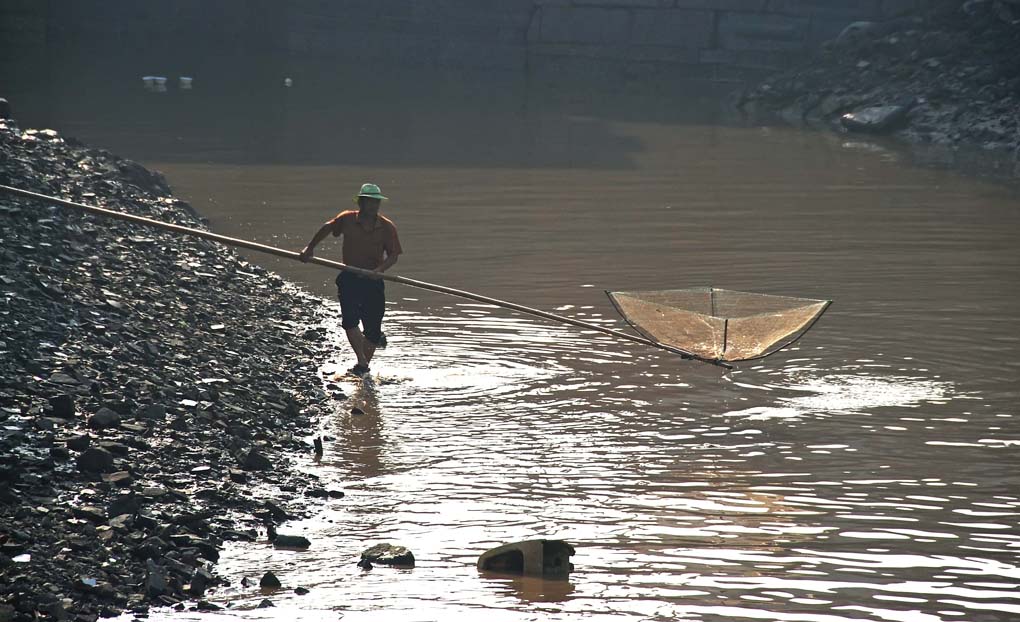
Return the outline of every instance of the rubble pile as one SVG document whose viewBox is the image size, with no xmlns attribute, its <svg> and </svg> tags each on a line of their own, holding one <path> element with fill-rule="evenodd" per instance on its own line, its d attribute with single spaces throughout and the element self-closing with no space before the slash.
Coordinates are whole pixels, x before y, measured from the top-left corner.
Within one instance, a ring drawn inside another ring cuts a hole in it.
<svg viewBox="0 0 1020 622">
<path fill-rule="evenodd" d="M 1020 161 L 1020 0 L 947 0 L 928 12 L 918 15 L 907 15 L 883 23 L 859 22 L 850 25 L 816 57 L 802 66 L 776 76 L 741 94 L 736 104 L 747 112 L 779 114 L 788 121 L 824 123 L 842 131 L 891 134 L 910 142 L 1000 152 Z"/>
<path fill-rule="evenodd" d="M 0 194 L 0 620 L 87 620 L 195 599 L 200 607 L 216 607 L 204 600 L 220 581 L 213 569 L 223 541 L 255 538 L 259 530 L 304 513 L 305 499 L 336 503 L 312 475 L 295 472 L 288 456 L 312 450 L 308 440 L 330 397 L 323 393 L 316 362 L 325 356 L 322 303 L 219 245 Z M 63 138 L 53 131 L 22 131 L 14 121 L 0 121 L 0 183 L 50 195 L 194 227 L 203 225 L 186 203 L 173 198 L 163 178 L 137 164 Z"/>
</svg>

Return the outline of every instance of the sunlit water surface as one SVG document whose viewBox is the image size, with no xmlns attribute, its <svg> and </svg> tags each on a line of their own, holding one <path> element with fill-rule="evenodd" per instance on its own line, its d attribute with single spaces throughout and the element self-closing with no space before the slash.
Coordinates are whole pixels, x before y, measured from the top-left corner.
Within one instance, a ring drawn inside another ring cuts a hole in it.
<svg viewBox="0 0 1020 622">
<path fill-rule="evenodd" d="M 228 543 L 217 571 L 232 582 L 208 596 L 231 609 L 218 613 L 153 613 L 152 619 L 379 620 L 596 620 L 971 621 L 1020 619 L 1020 446 L 1017 315 L 1020 296 L 1017 196 L 1007 189 L 908 164 L 897 150 L 833 136 L 668 113 L 671 102 L 635 102 L 619 114 L 575 103 L 547 110 L 526 99 L 489 107 L 453 100 L 313 103 L 311 95 L 271 123 L 222 117 L 197 124 L 170 122 L 140 104 L 136 126 L 92 122 L 59 109 L 49 123 L 153 165 L 223 233 L 299 250 L 321 222 L 351 205 L 350 196 L 362 181 L 376 181 L 391 198 L 383 210 L 397 223 L 406 253 L 393 271 L 623 329 L 601 290 L 711 286 L 835 300 L 834 306 L 796 348 L 730 373 L 602 336 L 390 284 L 387 323 L 390 347 L 380 353 L 364 383 L 342 375 L 352 361 L 334 324 L 335 359 L 323 361 L 322 376 L 348 393 L 316 432 L 329 438 L 321 461 L 298 456 L 301 466 L 346 491 L 346 498 L 324 502 L 313 519 L 284 526 L 313 540 L 307 552 L 273 550 L 268 544 Z M 473 564 L 481 551 L 508 541 L 541 537 L 568 539 L 577 549 L 569 583 L 479 575 Z M 414 570 L 356 568 L 361 549 L 383 540 L 408 545 L 418 561 Z M 333 302 L 332 273 L 259 256 L 257 260 Z M 286 588 L 269 595 L 276 607 L 262 610 L 258 577 L 274 570 Z M 274 148 L 247 150 L 250 136 L 270 137 Z M 319 254 L 337 258 L 339 247 L 326 241 Z"/>
</svg>

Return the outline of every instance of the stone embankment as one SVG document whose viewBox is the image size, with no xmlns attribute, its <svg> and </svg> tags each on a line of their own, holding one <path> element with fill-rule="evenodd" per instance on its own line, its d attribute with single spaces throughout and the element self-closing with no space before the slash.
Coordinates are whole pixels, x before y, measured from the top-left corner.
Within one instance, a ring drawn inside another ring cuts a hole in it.
<svg viewBox="0 0 1020 622">
<path fill-rule="evenodd" d="M 975 148 L 1004 154 L 1015 163 L 1020 162 L 1020 0 L 968 0 L 942 3 L 939 8 L 887 22 L 859 22 L 847 27 L 843 33 L 803 66 L 774 76 L 739 96 L 738 105 L 748 112 L 777 114 L 794 123 L 824 123 L 841 131 L 890 134 L 913 143 L 927 143 L 955 148 Z"/>
<path fill-rule="evenodd" d="M 308 439 L 331 398 L 323 392 L 316 363 L 323 355 L 322 303 L 229 251 L 204 240 L 184 238 L 0 194 L 0 620 L 89 620 L 158 605 L 217 607 L 205 600 L 221 581 L 213 567 L 223 541 L 260 538 L 264 528 L 306 512 L 306 498 L 334 504 L 343 494 L 290 467 L 295 452 L 312 452 Z M 21 131 L 13 121 L 0 120 L 0 183 L 193 227 L 203 226 L 186 204 L 172 197 L 164 179 L 137 164 L 45 131 Z"/>
</svg>

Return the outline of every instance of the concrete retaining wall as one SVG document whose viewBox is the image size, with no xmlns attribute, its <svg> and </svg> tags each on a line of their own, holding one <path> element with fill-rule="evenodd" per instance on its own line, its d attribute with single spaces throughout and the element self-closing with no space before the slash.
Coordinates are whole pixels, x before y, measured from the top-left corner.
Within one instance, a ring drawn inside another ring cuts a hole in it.
<svg viewBox="0 0 1020 622">
<path fill-rule="evenodd" d="M 46 0 L 4 0 L 0 10 L 0 79 L 17 73 L 20 57 L 57 48 L 79 47 L 122 54 L 152 65 L 186 56 L 191 64 L 204 56 L 241 55 L 283 58 L 292 63 L 311 58 L 346 63 L 505 71 L 554 80 L 569 78 L 680 79 L 689 78 L 728 82 L 781 67 L 833 37 L 852 21 L 884 19 L 929 7 L 935 0 L 288 0 Z"/>
</svg>

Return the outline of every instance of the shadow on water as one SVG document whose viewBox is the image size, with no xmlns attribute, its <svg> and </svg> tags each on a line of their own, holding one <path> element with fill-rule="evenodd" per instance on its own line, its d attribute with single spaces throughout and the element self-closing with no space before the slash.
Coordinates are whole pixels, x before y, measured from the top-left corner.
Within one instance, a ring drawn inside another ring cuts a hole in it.
<svg viewBox="0 0 1020 622">
<path fill-rule="evenodd" d="M 322 61 L 309 61 L 296 71 L 284 69 L 279 60 L 244 57 L 213 58 L 178 72 L 193 78 L 193 89 L 181 90 L 175 74 L 169 74 L 166 92 L 146 92 L 141 78 L 160 71 L 129 59 L 54 52 L 33 74 L 32 81 L 15 83 L 9 94 L 24 127 L 55 124 L 60 131 L 136 159 L 169 162 L 215 162 L 226 164 L 359 165 L 405 167 L 562 167 L 633 168 L 632 155 L 642 148 L 633 137 L 617 133 L 606 120 L 635 117 L 635 100 L 639 100 L 642 121 L 711 124 L 734 117 L 717 103 L 724 89 L 670 101 L 658 95 L 599 90 L 595 86 L 533 85 L 525 75 L 507 73 L 342 66 Z M 679 93 L 692 89 L 679 83 L 669 88 Z"/>
</svg>

